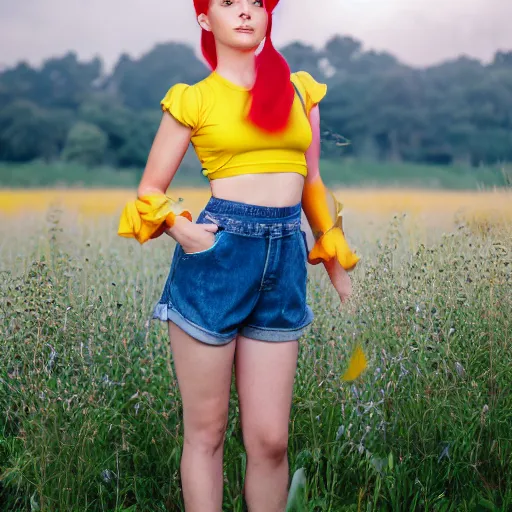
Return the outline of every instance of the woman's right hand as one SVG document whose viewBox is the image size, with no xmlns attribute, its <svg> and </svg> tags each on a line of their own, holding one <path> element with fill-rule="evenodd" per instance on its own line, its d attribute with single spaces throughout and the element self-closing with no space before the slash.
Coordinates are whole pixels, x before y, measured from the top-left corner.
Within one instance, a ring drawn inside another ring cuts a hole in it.
<svg viewBox="0 0 512 512">
<path fill-rule="evenodd" d="M 217 224 L 198 224 L 190 221 L 184 217 L 176 216 L 173 227 L 165 230 L 168 235 L 175 239 L 176 242 L 181 245 L 185 253 L 194 253 L 204 251 L 212 247 L 215 242 L 215 237 L 213 234 L 219 230 Z"/>
<path fill-rule="evenodd" d="M 330 279 L 340 298 L 342 304 L 346 303 L 352 294 L 352 285 L 350 277 L 347 271 L 344 269 L 336 258 L 331 259 L 323 262 Z"/>
</svg>

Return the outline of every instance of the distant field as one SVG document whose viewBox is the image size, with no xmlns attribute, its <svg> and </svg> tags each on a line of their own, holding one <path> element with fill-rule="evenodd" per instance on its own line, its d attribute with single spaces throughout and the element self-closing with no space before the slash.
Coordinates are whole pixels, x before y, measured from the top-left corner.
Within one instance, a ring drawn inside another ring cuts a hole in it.
<svg viewBox="0 0 512 512">
<path fill-rule="evenodd" d="M 321 166 L 322 178 L 327 185 L 335 187 L 390 188 L 407 188 L 465 190 L 474 190 L 485 188 L 502 187 L 512 183 L 512 171 L 510 166 L 481 167 L 475 168 L 461 165 L 455 166 L 432 166 L 408 163 L 383 163 L 343 158 L 335 159 L 322 159 Z M 31 188 L 61 187 L 130 188 L 137 185 L 142 169 L 117 169 L 106 167 L 88 169 L 78 165 L 62 163 L 47 164 L 43 163 L 17 164 L 0 163 L 0 187 Z M 175 187 L 208 187 L 208 179 L 201 174 L 199 165 L 193 152 L 189 151 L 173 181 Z"/>
<path fill-rule="evenodd" d="M 510 191 L 504 190 L 477 192 L 434 191 L 398 189 L 346 189 L 332 188 L 345 207 L 345 224 L 348 236 L 359 246 L 363 247 L 378 236 L 379 230 L 395 216 L 405 214 L 406 219 L 402 221 L 417 241 L 427 241 L 436 233 L 451 229 L 457 221 L 464 220 L 480 229 L 487 224 L 500 225 L 512 222 L 512 195 Z M 39 218 L 53 205 L 61 208 L 78 222 L 94 219 L 98 222 L 111 222 L 114 234 L 116 218 L 126 202 L 135 198 L 134 189 L 36 189 L 30 190 L 0 189 L 0 213 L 11 215 Z M 184 198 L 183 205 L 190 209 L 195 219 L 212 195 L 209 188 L 197 188 L 171 187 L 168 193 L 175 199 Z M 312 241 L 309 229 L 303 213 L 303 227 Z"/>
</svg>

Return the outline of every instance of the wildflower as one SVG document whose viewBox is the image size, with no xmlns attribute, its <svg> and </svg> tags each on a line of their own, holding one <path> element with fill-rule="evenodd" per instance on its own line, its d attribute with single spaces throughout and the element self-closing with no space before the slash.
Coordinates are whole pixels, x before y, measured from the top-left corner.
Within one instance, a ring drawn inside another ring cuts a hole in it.
<svg viewBox="0 0 512 512">
<path fill-rule="evenodd" d="M 461 378 L 465 376 L 465 370 L 461 363 L 457 362 L 455 364 L 455 369 L 459 377 L 461 377 Z"/>
<path fill-rule="evenodd" d="M 489 412 L 489 407 L 486 403 L 483 407 L 481 414 L 480 421 L 482 425 L 484 425 L 487 413 Z"/>
<path fill-rule="evenodd" d="M 449 451 L 450 443 L 445 443 L 445 444 L 438 459 L 438 464 L 443 458 L 447 457 L 446 458 L 450 459 Z"/>
<path fill-rule="evenodd" d="M 384 468 L 387 464 L 388 462 L 388 458 L 382 458 L 374 456 L 370 460 L 371 463 L 374 467 L 379 473 L 382 473 Z"/>
<path fill-rule="evenodd" d="M 53 346 L 48 343 L 45 344 L 50 347 L 51 351 L 50 356 L 50 358 L 47 364 L 47 371 L 50 373 L 53 369 L 55 365 L 55 362 L 57 358 L 58 354 L 55 350 Z"/>
<path fill-rule="evenodd" d="M 343 425 L 341 425 L 338 430 L 337 433 L 336 438 L 337 442 L 343 435 L 345 431 L 345 426 Z"/>
<path fill-rule="evenodd" d="M 101 476 L 104 482 L 109 483 L 115 475 L 115 473 L 108 469 L 101 471 Z"/>
</svg>

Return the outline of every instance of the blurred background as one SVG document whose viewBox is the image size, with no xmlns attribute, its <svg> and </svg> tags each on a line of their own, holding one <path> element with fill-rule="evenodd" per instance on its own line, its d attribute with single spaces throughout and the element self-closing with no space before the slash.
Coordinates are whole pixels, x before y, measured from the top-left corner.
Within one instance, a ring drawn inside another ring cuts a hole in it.
<svg viewBox="0 0 512 512">
<path fill-rule="evenodd" d="M 319 2 L 290 0 L 282 2 L 275 14 L 274 41 L 294 71 L 305 70 L 330 87 L 321 107 L 323 138 L 323 177 L 328 186 L 393 186 L 462 189 L 503 186 L 510 182 L 512 154 L 512 34 L 508 23 L 512 16 L 512 3 L 505 0 L 440 1 L 372 0 L 323 0 Z M 192 1 L 122 0 L 99 1 L 24 0 L 0 3 L 0 187 L 34 187 L 62 185 L 133 187 L 137 184 L 161 116 L 159 101 L 176 82 L 194 83 L 210 73 L 199 53 L 200 30 L 195 21 Z M 189 151 L 175 180 L 174 185 L 209 187 L 193 152 Z"/>
</svg>

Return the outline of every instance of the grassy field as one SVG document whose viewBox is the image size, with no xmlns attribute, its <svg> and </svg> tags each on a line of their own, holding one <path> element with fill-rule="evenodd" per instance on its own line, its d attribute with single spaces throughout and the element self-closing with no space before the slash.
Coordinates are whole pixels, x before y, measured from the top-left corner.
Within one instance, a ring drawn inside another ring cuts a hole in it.
<svg viewBox="0 0 512 512">
<path fill-rule="evenodd" d="M 336 194 L 346 206 L 345 230 L 362 260 L 353 275 L 355 293 L 349 304 L 341 308 L 321 266 L 310 267 L 308 298 L 316 317 L 302 339 L 290 428 L 290 472 L 306 480 L 291 509 L 316 512 L 383 511 L 503 511 L 512 510 L 512 318 L 512 209 L 510 192 L 469 193 L 425 192 L 417 190 L 336 190 Z M 168 236 L 142 246 L 116 235 L 118 216 L 125 201 L 133 198 L 133 191 L 5 190 L 0 191 L 0 464 L 0 508 L 1 512 L 183 511 L 179 482 L 179 463 L 182 439 L 180 402 L 165 326 L 149 320 L 151 309 L 161 293 L 175 244 Z M 225 511 L 242 512 L 242 478 L 245 462 L 234 387 L 225 452 Z M 370 361 L 368 371 L 355 383 L 344 383 L 340 378 L 355 342 L 363 345 Z M 184 197 L 195 218 L 208 199 L 208 190 L 176 189 L 174 197 Z"/>
<path fill-rule="evenodd" d="M 351 159 L 346 157 L 338 158 L 321 159 L 321 171 L 324 182 L 330 187 L 397 188 L 415 188 L 441 190 L 476 190 L 510 186 L 512 182 L 512 168 L 510 164 L 475 167 L 466 165 L 437 166 L 404 162 L 390 163 Z M 0 187 L 22 188 L 71 187 L 102 187 L 111 189 L 136 187 L 139 181 L 142 169 L 119 169 L 106 166 L 93 168 L 62 162 L 47 163 L 39 162 L 20 164 L 0 162 Z M 173 184 L 180 187 L 208 187 L 208 179 L 201 174 L 201 167 L 193 151 L 189 150 L 185 156 L 178 172 L 173 179 Z"/>
</svg>

